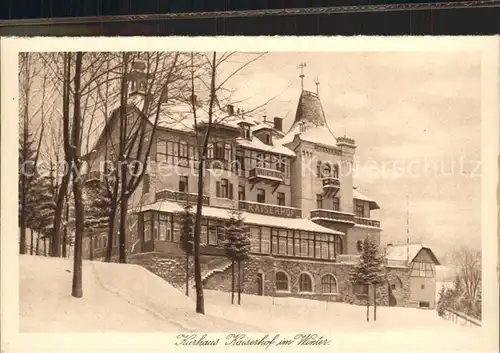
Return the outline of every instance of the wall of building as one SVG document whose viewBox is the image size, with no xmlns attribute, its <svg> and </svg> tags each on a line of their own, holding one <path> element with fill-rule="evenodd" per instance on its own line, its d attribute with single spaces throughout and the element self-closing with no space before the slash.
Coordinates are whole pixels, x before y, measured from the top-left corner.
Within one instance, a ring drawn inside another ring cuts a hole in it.
<svg viewBox="0 0 500 353">
<path fill-rule="evenodd" d="M 381 230 L 375 228 L 363 226 L 356 225 L 349 229 L 347 234 L 346 241 L 346 254 L 356 254 L 358 253 L 357 249 L 357 245 L 358 241 L 362 241 L 369 235 L 380 245 L 380 236 Z"/>
<path fill-rule="evenodd" d="M 419 306 L 419 302 L 429 302 L 431 308 L 435 308 L 436 290 L 436 281 L 435 277 L 418 277 L 410 276 L 411 296 L 412 306 Z"/>
</svg>

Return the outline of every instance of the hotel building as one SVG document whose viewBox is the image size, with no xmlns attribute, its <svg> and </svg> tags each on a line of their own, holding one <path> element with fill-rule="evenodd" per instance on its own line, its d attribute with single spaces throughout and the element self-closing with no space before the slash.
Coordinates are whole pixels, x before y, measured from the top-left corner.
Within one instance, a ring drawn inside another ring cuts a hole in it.
<svg viewBox="0 0 500 353">
<path fill-rule="evenodd" d="M 256 295 L 291 296 L 362 304 L 369 294 L 366 287 L 351 285 L 348 274 L 359 258 L 364 238 L 369 235 L 380 244 L 381 225 L 372 212 L 380 208 L 377 202 L 354 187 L 352 171 L 357 142 L 347 137 L 336 137 L 331 133 L 318 93 L 301 90 L 293 125 L 284 132 L 282 118 L 257 117 L 231 105 L 217 110 L 214 115 L 215 123 L 210 136 L 208 157 L 204 171 L 201 247 L 202 277 L 206 289 L 229 290 L 231 286 L 231 266 L 221 246 L 225 222 L 234 208 L 241 211 L 251 239 L 251 256 L 243 264 L 243 292 Z M 140 90 L 141 82 L 132 81 L 127 116 L 129 127 L 144 121 L 153 142 L 149 157 L 152 167 L 132 197 L 129 210 L 127 242 L 128 262 L 140 264 L 176 286 L 183 287 L 185 277 L 184 254 L 179 246 L 183 206 L 188 201 L 195 203 L 197 196 L 197 141 L 190 104 L 169 107 L 154 132 L 150 120 L 142 116 L 140 108 L 144 95 Z M 379 300 L 382 305 L 419 305 L 410 298 L 409 267 L 406 260 L 394 259 L 387 262 L 389 285 L 379 286 Z M 88 159 L 92 161 L 89 176 L 99 172 L 100 162 L 114 157 L 112 152 L 118 132 L 119 112 L 117 108 L 106 125 L 112 139 L 100 137 Z M 95 236 L 92 246 L 97 257 L 102 256 L 105 245 L 105 236 Z M 198 130 L 203 135 L 207 114 L 200 108 L 198 115 Z M 193 265 L 188 271 L 193 279 Z M 169 165 L 160 171 L 159 165 Z"/>
</svg>

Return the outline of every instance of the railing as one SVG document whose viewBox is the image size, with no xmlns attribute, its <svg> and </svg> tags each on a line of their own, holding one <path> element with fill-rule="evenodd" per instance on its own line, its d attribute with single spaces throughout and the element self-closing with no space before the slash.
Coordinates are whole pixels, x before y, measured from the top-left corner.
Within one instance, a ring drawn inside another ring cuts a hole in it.
<svg viewBox="0 0 500 353">
<path fill-rule="evenodd" d="M 256 178 L 271 179 L 275 180 L 280 181 L 284 180 L 284 174 L 283 172 L 279 170 L 271 169 L 261 167 L 257 167 L 255 168 L 250 170 L 249 173 L 249 179 Z"/>
<path fill-rule="evenodd" d="M 311 213 L 311 219 L 319 218 L 326 219 L 334 221 L 338 221 L 354 223 L 354 216 L 353 214 L 345 213 L 334 210 L 320 209 L 316 209 L 318 210 L 312 210 Z"/>
<path fill-rule="evenodd" d="M 178 201 L 184 201 L 184 202 L 188 201 L 193 203 L 197 202 L 198 195 L 194 193 L 188 193 L 169 190 L 162 190 L 155 193 L 155 201 L 167 200 Z M 203 198 L 203 205 L 209 206 L 209 197 L 204 195 Z"/>
<path fill-rule="evenodd" d="M 340 188 L 340 181 L 338 178 L 332 177 L 325 177 L 322 179 L 323 185 L 323 187 L 336 188 Z"/>
<path fill-rule="evenodd" d="M 337 256 L 337 262 L 344 263 L 350 263 L 348 264 L 358 263 L 359 259 L 360 259 L 360 255 L 354 255 L 340 254 L 338 255 Z"/>
<path fill-rule="evenodd" d="M 252 213 L 274 216 L 292 218 L 301 218 L 302 214 L 301 209 L 297 208 L 290 207 L 270 204 L 260 203 L 248 201 L 239 201 L 239 209 Z"/>
<path fill-rule="evenodd" d="M 447 309 L 445 309 L 445 318 L 454 322 L 462 324 L 464 326 L 468 325 L 471 326 L 481 326 L 481 322 L 480 320 L 459 312 Z"/>
<path fill-rule="evenodd" d="M 354 217 L 354 220 L 356 224 L 359 224 L 373 227 L 380 228 L 380 221 L 367 218 L 359 217 Z"/>
</svg>

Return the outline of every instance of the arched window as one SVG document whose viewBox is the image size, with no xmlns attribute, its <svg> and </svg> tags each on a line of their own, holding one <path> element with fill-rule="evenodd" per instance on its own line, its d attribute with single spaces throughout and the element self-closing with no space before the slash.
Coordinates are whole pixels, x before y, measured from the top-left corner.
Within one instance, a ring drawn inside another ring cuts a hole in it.
<svg viewBox="0 0 500 353">
<path fill-rule="evenodd" d="M 301 273 L 299 277 L 299 291 L 302 292 L 312 292 L 312 282 L 311 277 L 307 274 L 305 273 Z"/>
<path fill-rule="evenodd" d="M 288 276 L 283 272 L 277 272 L 276 275 L 276 290 L 279 291 L 288 291 Z"/>
<path fill-rule="evenodd" d="M 337 282 L 332 274 L 328 274 L 324 276 L 323 276 L 321 280 L 321 283 L 322 293 L 336 293 L 337 291 Z"/>
</svg>

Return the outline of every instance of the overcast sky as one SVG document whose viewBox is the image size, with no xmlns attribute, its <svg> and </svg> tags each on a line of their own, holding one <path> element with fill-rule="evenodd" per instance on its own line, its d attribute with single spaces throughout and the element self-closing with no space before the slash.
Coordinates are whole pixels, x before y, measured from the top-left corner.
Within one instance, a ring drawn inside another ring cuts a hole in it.
<svg viewBox="0 0 500 353">
<path fill-rule="evenodd" d="M 481 234 L 480 225 L 480 165 L 481 79 L 480 54 L 476 52 L 448 53 L 365 53 L 269 53 L 231 82 L 239 99 L 247 98 L 247 109 L 264 102 L 271 97 L 278 96 L 267 106 L 265 115 L 284 117 L 285 130 L 292 124 L 300 92 L 299 63 L 306 62 L 304 88 L 316 91 L 315 78 L 320 79 L 319 93 L 328 122 L 334 134 L 351 136 L 357 143 L 358 173 L 354 182 L 360 190 L 378 201 L 381 208 L 374 216 L 382 221 L 383 237 L 386 241 L 401 242 L 406 241 L 406 193 L 409 200 L 411 242 L 421 242 L 434 248 L 438 256 L 459 246 L 466 245 L 480 249 Z"/>
</svg>

